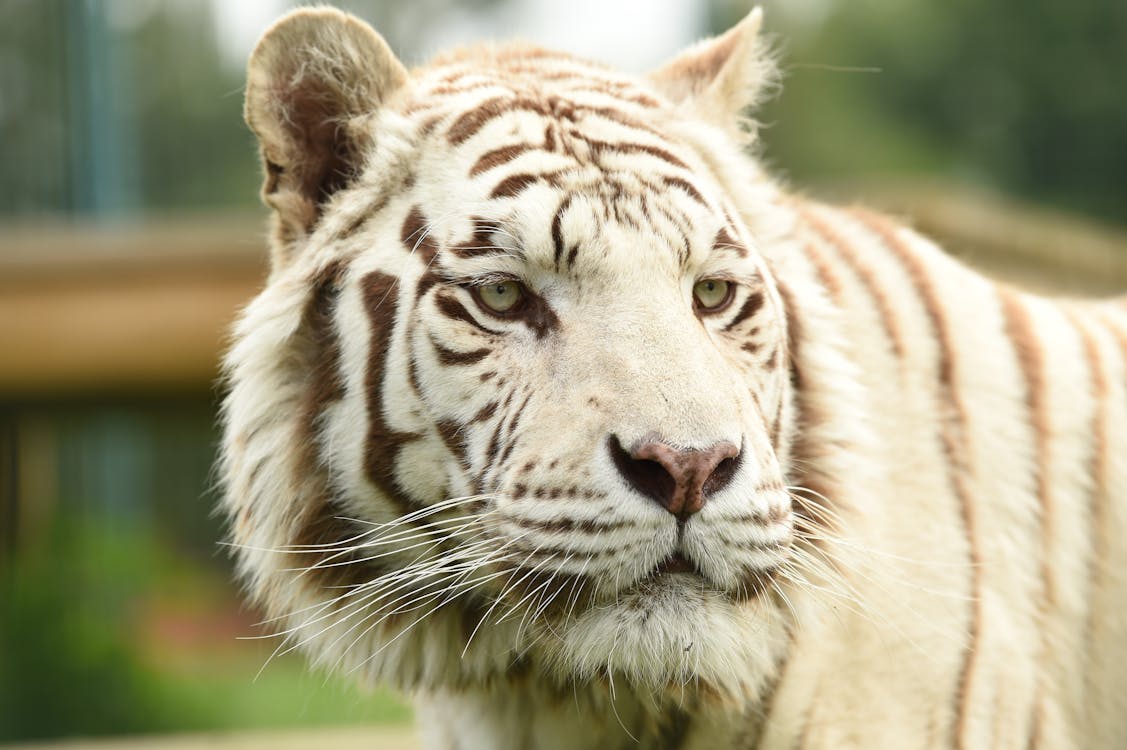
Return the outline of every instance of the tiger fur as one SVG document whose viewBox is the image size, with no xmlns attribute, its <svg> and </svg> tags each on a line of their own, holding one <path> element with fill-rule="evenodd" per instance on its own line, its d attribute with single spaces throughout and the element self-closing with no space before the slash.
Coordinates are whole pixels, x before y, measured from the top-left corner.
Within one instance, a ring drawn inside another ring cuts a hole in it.
<svg viewBox="0 0 1127 750">
<path fill-rule="evenodd" d="M 269 282 L 238 320 L 228 356 L 221 477 L 241 576 L 289 649 L 300 648 L 319 666 L 399 688 L 412 696 L 428 748 L 1106 748 L 1127 746 L 1127 583 L 1127 458 L 1127 311 L 1122 303 L 1046 300 L 983 278 L 897 222 L 865 210 L 823 206 L 781 188 L 750 155 L 755 124 L 741 115 L 773 79 L 755 12 L 726 34 L 697 44 L 648 77 L 629 76 L 562 54 L 519 45 L 465 49 L 408 72 L 368 25 L 334 9 L 298 9 L 269 29 L 249 59 L 245 115 L 260 144 L 274 226 Z"/>
</svg>

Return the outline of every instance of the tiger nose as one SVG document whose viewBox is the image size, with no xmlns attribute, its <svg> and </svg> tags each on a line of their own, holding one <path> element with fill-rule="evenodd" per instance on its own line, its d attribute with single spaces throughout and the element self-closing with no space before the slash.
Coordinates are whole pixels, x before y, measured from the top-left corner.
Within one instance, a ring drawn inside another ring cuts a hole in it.
<svg viewBox="0 0 1127 750">
<path fill-rule="evenodd" d="M 635 490 L 652 499 L 683 521 L 702 509 L 709 495 L 719 491 L 729 484 L 736 471 L 741 451 L 736 445 L 728 442 L 717 443 L 706 449 L 680 449 L 656 440 L 645 441 L 626 451 L 616 436 L 611 436 L 607 444 L 617 470 Z"/>
</svg>

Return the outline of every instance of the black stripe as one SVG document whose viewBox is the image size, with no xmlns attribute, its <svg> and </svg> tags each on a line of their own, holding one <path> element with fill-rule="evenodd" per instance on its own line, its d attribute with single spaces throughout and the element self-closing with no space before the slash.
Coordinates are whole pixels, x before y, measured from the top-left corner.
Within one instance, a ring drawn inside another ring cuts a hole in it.
<svg viewBox="0 0 1127 750">
<path fill-rule="evenodd" d="M 519 173 L 508 177 L 495 186 L 488 197 L 492 199 L 507 197 L 515 197 L 528 188 L 537 183 L 543 181 L 553 186 L 557 184 L 557 176 L 553 173 L 532 174 L 528 173 Z"/>
<path fill-rule="evenodd" d="M 421 437 L 416 434 L 397 431 L 390 427 L 385 420 L 382 395 L 385 375 L 385 369 L 398 310 L 398 278 L 379 272 L 372 272 L 361 280 L 364 303 L 372 326 L 365 386 L 368 414 L 368 428 L 365 440 L 364 463 L 366 476 L 403 513 L 411 507 L 411 501 L 400 489 L 395 480 L 395 465 L 401 445 Z"/>
<path fill-rule="evenodd" d="M 562 216 L 570 206 L 573 197 L 571 193 L 563 198 L 556 211 L 551 224 L 551 234 L 554 250 L 554 266 L 559 269 L 561 258 L 565 250 L 565 244 L 562 232 Z"/>
<path fill-rule="evenodd" d="M 436 353 L 438 359 L 441 364 L 447 366 L 462 366 L 476 364 L 492 353 L 493 349 L 485 348 L 480 348 L 468 351 L 460 351 L 447 348 L 431 336 L 429 340 Z"/>
<path fill-rule="evenodd" d="M 481 156 L 470 170 L 469 175 L 471 177 L 505 164 L 530 151 L 540 147 L 529 143 L 517 143 L 494 149 Z"/>
<path fill-rule="evenodd" d="M 725 332 L 729 331 L 752 316 L 762 307 L 764 300 L 764 296 L 761 291 L 757 290 L 749 294 L 747 298 L 736 315 L 722 330 Z"/>
<path fill-rule="evenodd" d="M 435 294 L 435 304 L 440 312 L 450 318 L 470 325 L 489 335 L 497 335 L 498 332 L 490 329 L 481 324 L 458 299 L 447 293 L 442 292 Z"/>
</svg>

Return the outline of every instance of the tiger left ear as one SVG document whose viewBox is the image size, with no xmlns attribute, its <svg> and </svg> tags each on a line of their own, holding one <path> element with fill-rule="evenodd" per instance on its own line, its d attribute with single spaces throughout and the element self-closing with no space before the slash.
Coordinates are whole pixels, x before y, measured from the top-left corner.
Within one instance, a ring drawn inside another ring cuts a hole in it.
<svg viewBox="0 0 1127 750">
<path fill-rule="evenodd" d="M 744 113 L 756 104 L 775 76 L 775 69 L 759 36 L 764 12 L 757 6 L 739 23 L 720 36 L 703 40 L 691 46 L 648 76 L 651 82 L 674 103 L 691 108 L 697 115 L 746 139 L 749 126 Z"/>
<path fill-rule="evenodd" d="M 362 20 L 330 7 L 294 9 L 268 29 L 255 47 L 248 62 L 244 119 L 258 138 L 265 173 L 262 200 L 275 210 L 276 236 L 273 257 L 275 269 L 288 263 L 299 240 L 312 230 L 329 198 L 353 179 L 360 168 L 370 135 L 363 126 L 363 119 L 375 113 L 407 85 L 408 73 L 380 35 Z"/>
</svg>

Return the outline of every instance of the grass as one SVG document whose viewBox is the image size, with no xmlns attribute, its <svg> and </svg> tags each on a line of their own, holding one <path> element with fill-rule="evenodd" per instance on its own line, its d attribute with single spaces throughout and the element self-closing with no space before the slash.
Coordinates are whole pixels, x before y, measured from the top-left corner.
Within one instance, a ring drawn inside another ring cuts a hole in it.
<svg viewBox="0 0 1127 750">
<path fill-rule="evenodd" d="M 237 639 L 258 632 L 242 614 L 226 571 L 191 560 L 149 532 L 86 526 L 66 530 L 37 553 L 25 554 L 0 573 L 0 742 L 53 739 L 66 737 L 406 723 L 412 714 L 403 700 L 386 691 L 366 692 L 343 679 L 309 673 L 302 659 L 293 654 L 273 660 L 262 670 L 276 641 Z"/>
<path fill-rule="evenodd" d="M 410 721 L 411 712 L 402 699 L 386 690 L 363 691 L 335 678 L 328 679 L 310 672 L 298 657 L 287 657 L 275 660 L 255 678 L 261 664 L 260 660 L 243 657 L 201 668 L 152 674 L 152 687 L 164 705 L 178 707 L 179 722 L 168 731 L 190 731 L 337 726 L 363 724 L 402 724 Z"/>
</svg>

